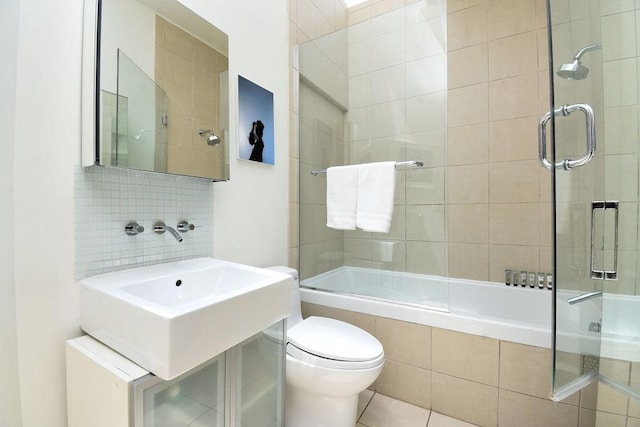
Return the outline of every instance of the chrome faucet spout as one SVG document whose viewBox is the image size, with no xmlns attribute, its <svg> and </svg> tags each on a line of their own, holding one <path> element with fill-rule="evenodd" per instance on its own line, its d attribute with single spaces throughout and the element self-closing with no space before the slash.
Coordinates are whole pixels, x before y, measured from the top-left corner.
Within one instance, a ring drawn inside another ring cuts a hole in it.
<svg viewBox="0 0 640 427">
<path fill-rule="evenodd" d="M 165 226 L 166 228 L 178 242 L 182 242 L 183 238 L 180 235 L 173 227 L 169 226 Z"/>
<path fill-rule="evenodd" d="M 182 242 L 183 238 L 182 237 L 175 229 L 170 226 L 168 226 L 163 222 L 160 221 L 155 224 L 154 225 L 154 232 L 158 234 L 162 234 L 166 231 L 169 231 L 174 238 L 179 242 Z"/>
</svg>

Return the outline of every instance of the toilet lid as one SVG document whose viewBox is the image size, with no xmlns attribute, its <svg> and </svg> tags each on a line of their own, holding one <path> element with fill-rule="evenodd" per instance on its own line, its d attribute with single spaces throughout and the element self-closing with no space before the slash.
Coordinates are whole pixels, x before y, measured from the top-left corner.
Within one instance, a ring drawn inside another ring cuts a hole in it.
<svg viewBox="0 0 640 427">
<path fill-rule="evenodd" d="M 287 334 L 288 342 L 301 350 L 314 355 L 328 359 L 351 362 L 359 362 L 377 360 L 384 354 L 382 345 L 376 338 L 362 329 L 347 323 L 333 319 L 320 317 L 309 317 L 288 330 Z"/>
</svg>

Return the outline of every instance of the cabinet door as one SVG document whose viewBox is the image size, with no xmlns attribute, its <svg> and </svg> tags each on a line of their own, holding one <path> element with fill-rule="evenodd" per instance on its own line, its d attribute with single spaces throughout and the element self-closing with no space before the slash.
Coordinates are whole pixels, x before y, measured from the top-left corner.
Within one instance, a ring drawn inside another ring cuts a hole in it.
<svg viewBox="0 0 640 427">
<path fill-rule="evenodd" d="M 225 427 L 225 354 L 221 354 L 197 369 L 188 372 L 171 381 L 163 381 L 156 377 L 146 378 L 135 384 L 136 407 L 135 412 L 135 427 Z"/>
<path fill-rule="evenodd" d="M 234 420 L 231 425 L 239 427 L 283 427 L 283 398 L 284 376 L 284 344 L 285 322 L 284 320 L 250 338 L 237 346 L 234 357 L 235 369 L 235 382 L 236 386 L 234 404 Z"/>
</svg>

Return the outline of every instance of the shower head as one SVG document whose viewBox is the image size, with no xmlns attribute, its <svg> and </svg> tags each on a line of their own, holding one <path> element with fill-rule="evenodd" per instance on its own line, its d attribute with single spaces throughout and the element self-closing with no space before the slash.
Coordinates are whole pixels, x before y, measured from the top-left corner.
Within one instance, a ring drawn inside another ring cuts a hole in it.
<svg viewBox="0 0 640 427">
<path fill-rule="evenodd" d="M 579 50 L 577 54 L 574 57 L 572 63 L 562 64 L 558 70 L 557 75 L 562 78 L 570 80 L 581 80 L 586 78 L 589 72 L 589 68 L 581 64 L 581 57 L 586 53 L 594 50 L 601 49 L 602 45 L 598 43 L 596 44 L 588 45 Z"/>
<path fill-rule="evenodd" d="M 571 63 L 561 65 L 557 72 L 558 76 L 564 79 L 571 80 L 582 80 L 586 78 L 590 70 L 585 66 L 580 61 L 576 59 Z"/>
<path fill-rule="evenodd" d="M 219 144 L 221 141 L 218 136 L 216 136 L 212 130 L 207 130 L 201 129 L 197 131 L 199 135 L 205 138 L 208 145 L 213 146 Z"/>
</svg>

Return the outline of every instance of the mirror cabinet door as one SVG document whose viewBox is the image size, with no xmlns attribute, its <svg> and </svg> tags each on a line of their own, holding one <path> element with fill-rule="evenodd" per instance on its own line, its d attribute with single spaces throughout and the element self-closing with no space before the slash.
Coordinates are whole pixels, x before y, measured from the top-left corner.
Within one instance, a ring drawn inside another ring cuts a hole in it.
<svg viewBox="0 0 640 427">
<path fill-rule="evenodd" d="M 86 0 L 85 11 L 85 38 L 83 71 L 87 74 L 93 64 L 93 81 L 83 81 L 83 165 L 95 164 L 223 180 L 229 179 L 228 151 L 229 104 L 228 99 L 228 36 L 175 0 Z"/>
</svg>

